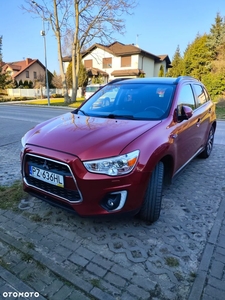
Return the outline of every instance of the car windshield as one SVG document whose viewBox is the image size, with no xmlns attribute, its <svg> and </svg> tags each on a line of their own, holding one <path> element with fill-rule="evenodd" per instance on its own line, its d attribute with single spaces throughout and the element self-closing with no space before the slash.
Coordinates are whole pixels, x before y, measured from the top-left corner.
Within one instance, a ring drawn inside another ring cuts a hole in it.
<svg viewBox="0 0 225 300">
<path fill-rule="evenodd" d="M 160 120 L 168 116 L 175 87 L 173 85 L 144 83 L 123 83 L 119 84 L 111 84 L 106 86 L 100 90 L 94 95 L 78 109 L 74 112 L 88 116 L 107 118 L 112 118 L 119 119 L 117 118 L 140 120 Z"/>
</svg>

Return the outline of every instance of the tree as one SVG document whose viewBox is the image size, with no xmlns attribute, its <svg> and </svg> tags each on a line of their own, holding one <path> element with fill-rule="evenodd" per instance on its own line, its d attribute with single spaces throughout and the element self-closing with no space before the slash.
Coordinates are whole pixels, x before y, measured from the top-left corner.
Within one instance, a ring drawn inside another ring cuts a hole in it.
<svg viewBox="0 0 225 300">
<path fill-rule="evenodd" d="M 62 81 L 61 75 L 59 75 L 55 72 L 57 71 L 54 71 L 53 74 L 52 82 L 51 82 L 54 87 L 60 89 L 62 89 L 63 86 Z"/>
<path fill-rule="evenodd" d="M 177 47 L 171 63 L 172 64 L 172 68 L 169 69 L 168 74 L 169 77 L 177 77 L 183 75 L 184 70 L 183 63 L 183 58 L 182 58 L 180 53 L 180 49 L 179 44 Z"/>
<path fill-rule="evenodd" d="M 78 86 L 81 87 L 85 87 L 87 85 L 88 77 L 87 72 L 81 60 L 80 64 L 78 78 Z M 69 63 L 66 74 L 68 88 L 72 88 L 73 83 L 72 70 L 72 62 Z"/>
<path fill-rule="evenodd" d="M 211 71 L 211 55 L 208 47 L 207 46 L 207 40 L 208 36 L 205 34 L 201 36 L 199 35 L 198 34 L 193 43 L 188 46 L 184 54 L 184 75 L 187 75 L 192 76 L 200 80 L 201 80 L 202 76 L 206 74 Z"/>
<path fill-rule="evenodd" d="M 73 32 L 72 50 L 72 71 L 73 77 L 72 102 L 76 101 L 76 96 L 78 84 L 78 77 L 80 66 L 81 56 L 81 50 L 94 41 L 107 42 L 112 42 L 112 36 L 115 31 L 122 34 L 125 28 L 123 16 L 131 13 L 131 9 L 135 7 L 136 0 L 63 0 L 59 1 L 53 0 L 49 1 L 49 2 L 42 0 L 42 6 L 33 1 L 31 5 L 30 0 L 25 0 L 29 8 L 21 7 L 29 12 L 37 14 L 43 19 L 47 20 L 50 23 L 57 40 L 58 50 L 58 55 L 60 67 L 60 74 L 62 78 L 65 97 L 65 101 L 69 102 L 65 76 L 63 67 L 62 54 L 62 39 L 63 35 L 69 32 Z M 71 7 L 73 7 L 73 11 L 71 11 Z M 50 2 L 52 2 L 52 7 Z"/>
<path fill-rule="evenodd" d="M 78 77 L 80 64 L 75 62 L 81 62 L 81 51 L 85 46 L 90 44 L 94 40 L 98 40 L 102 43 L 112 41 L 112 36 L 115 31 L 122 34 L 125 28 L 123 16 L 126 14 L 130 14 L 135 5 L 136 0 L 101 0 L 103 1 L 95 0 L 74 0 L 75 25 L 73 37 L 72 48 L 72 71 L 73 77 L 72 102 L 76 101 L 76 95 L 78 83 Z"/>
<path fill-rule="evenodd" d="M 8 81 L 8 74 L 6 73 L 2 73 L 2 67 L 3 63 L 2 58 L 2 36 L 0 36 L 0 89 L 4 89 L 6 85 L 7 84 L 11 81 Z"/>
<path fill-rule="evenodd" d="M 164 77 L 165 73 L 164 75 L 164 68 L 162 64 L 160 67 L 158 76 L 160 77 Z"/>
<path fill-rule="evenodd" d="M 207 43 L 207 47 L 208 45 L 210 52 L 211 50 L 212 59 L 216 59 L 216 58 L 218 54 L 218 49 L 221 44 L 225 42 L 225 20 L 221 17 L 219 13 L 217 13 L 215 20 L 215 24 L 212 24 L 212 26 L 210 30 L 210 34 L 208 36 Z"/>
<path fill-rule="evenodd" d="M 73 4 L 73 0 L 59 0 L 61 1 L 53 0 L 49 1 L 48 4 L 45 0 L 41 0 L 43 5 L 40 5 L 34 1 L 31 4 L 30 0 L 26 0 L 28 7 L 21 6 L 22 9 L 27 11 L 27 12 L 39 15 L 42 20 L 48 22 L 51 26 L 52 30 L 56 36 L 57 42 L 57 47 L 59 64 L 64 96 L 64 101 L 68 103 L 70 102 L 68 94 L 68 90 L 67 88 L 65 72 L 64 71 L 62 49 L 62 37 L 66 30 L 70 25 L 70 17 L 72 16 L 71 11 L 71 7 Z"/>
<path fill-rule="evenodd" d="M 20 78 L 19 82 L 19 86 L 18 84 L 19 88 L 23 88 L 24 84 L 22 80 Z"/>
</svg>

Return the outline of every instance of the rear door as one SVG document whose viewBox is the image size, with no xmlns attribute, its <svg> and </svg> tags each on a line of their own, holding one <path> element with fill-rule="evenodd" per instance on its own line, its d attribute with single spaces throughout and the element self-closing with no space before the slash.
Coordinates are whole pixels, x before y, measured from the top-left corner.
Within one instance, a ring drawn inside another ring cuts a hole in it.
<svg viewBox="0 0 225 300">
<path fill-rule="evenodd" d="M 200 146 L 204 146 L 206 143 L 210 127 L 210 119 L 212 111 L 212 104 L 210 100 L 209 96 L 207 92 L 203 86 L 199 84 L 194 84 L 192 85 L 194 92 L 195 96 L 197 105 L 197 109 L 196 110 L 198 113 L 199 118 L 198 125 L 198 138 L 200 145 Z"/>
</svg>

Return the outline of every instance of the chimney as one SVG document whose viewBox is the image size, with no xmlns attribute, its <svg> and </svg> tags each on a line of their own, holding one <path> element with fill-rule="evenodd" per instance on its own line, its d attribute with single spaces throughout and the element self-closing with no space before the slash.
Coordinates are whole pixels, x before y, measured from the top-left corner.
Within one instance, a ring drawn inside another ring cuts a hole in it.
<svg viewBox="0 0 225 300">
<path fill-rule="evenodd" d="M 26 58 L 26 65 L 29 65 L 32 61 L 32 59 L 30 58 Z"/>
</svg>

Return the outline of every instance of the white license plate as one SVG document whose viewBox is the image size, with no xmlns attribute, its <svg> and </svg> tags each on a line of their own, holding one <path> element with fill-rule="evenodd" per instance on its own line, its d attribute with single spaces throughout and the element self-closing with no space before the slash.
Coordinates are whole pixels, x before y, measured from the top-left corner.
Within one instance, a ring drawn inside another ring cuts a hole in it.
<svg viewBox="0 0 225 300">
<path fill-rule="evenodd" d="M 63 176 L 56 173 L 41 169 L 34 166 L 29 166 L 29 175 L 32 177 L 36 178 L 40 180 L 60 187 L 64 187 L 64 178 Z"/>
</svg>

